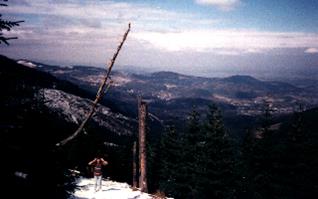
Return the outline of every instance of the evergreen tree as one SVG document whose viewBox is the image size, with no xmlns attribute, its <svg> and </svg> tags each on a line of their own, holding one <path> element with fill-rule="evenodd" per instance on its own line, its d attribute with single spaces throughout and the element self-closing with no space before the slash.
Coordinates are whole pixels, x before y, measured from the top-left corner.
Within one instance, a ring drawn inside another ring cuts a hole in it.
<svg viewBox="0 0 318 199">
<path fill-rule="evenodd" d="M 256 131 L 256 133 L 252 138 L 250 134 L 249 137 L 246 141 L 245 146 L 243 146 L 243 152 L 244 170 L 243 175 L 245 178 L 244 182 L 245 182 L 243 190 L 244 194 L 243 193 L 244 198 L 276 198 L 278 192 L 281 187 L 278 185 L 280 184 L 277 173 L 278 173 L 281 167 L 280 162 L 280 157 L 282 153 L 281 145 L 278 140 L 275 136 L 275 132 L 271 127 L 272 123 L 272 111 L 268 102 L 265 105 L 263 114 L 261 118 L 261 128 Z"/>
<path fill-rule="evenodd" d="M 272 110 L 269 103 L 265 101 L 265 105 L 263 113 L 262 120 L 261 128 L 259 132 L 260 134 L 260 138 L 257 144 L 254 149 L 255 151 L 254 161 L 255 159 L 254 165 L 257 170 L 254 174 L 254 178 L 253 180 L 255 184 L 256 192 L 262 198 L 273 198 L 274 191 L 273 188 L 274 183 L 273 174 L 273 167 L 275 163 L 275 155 L 277 155 L 275 150 L 276 150 L 277 145 L 275 145 L 273 135 L 274 131 L 270 128 L 272 124 Z"/>
<path fill-rule="evenodd" d="M 0 14 L 0 44 L 3 43 L 7 44 L 5 45 L 9 45 L 9 44 L 8 40 L 17 39 L 17 37 L 11 37 L 5 36 L 2 30 L 10 31 L 13 27 L 18 26 L 24 21 L 12 21 L 6 20 L 2 18 L 2 14 Z M 2 2 L 7 2 L 7 0 L 0 0 L 0 7 L 7 6 L 7 4 Z"/>
<path fill-rule="evenodd" d="M 200 198 L 233 198 L 235 194 L 236 190 L 235 188 L 237 180 L 236 169 L 237 164 L 235 150 L 233 143 L 229 137 L 225 130 L 221 113 L 219 109 L 214 105 L 209 106 L 209 111 L 205 123 L 203 136 L 204 136 L 200 154 L 202 154 L 198 161 L 198 166 L 200 169 L 200 177 L 198 180 L 200 183 L 200 187 L 202 187 L 203 196 Z"/>
<path fill-rule="evenodd" d="M 240 198 L 265 198 L 289 199 L 312 198 L 316 198 L 318 194 L 317 171 L 318 166 L 316 156 L 318 149 L 314 142 L 315 138 L 307 126 L 302 112 L 296 112 L 290 122 L 283 126 L 279 131 L 273 130 L 272 125 L 270 109 L 266 108 L 263 117 L 262 128 L 256 134 L 256 138 L 254 133 L 250 132 L 244 142 L 242 149 L 243 165 L 242 176 L 245 177 L 242 186 Z"/>
<path fill-rule="evenodd" d="M 159 185 L 160 190 L 164 191 L 168 196 L 176 197 L 181 190 L 183 182 L 181 181 L 180 176 L 182 176 L 179 167 L 182 167 L 181 156 L 182 158 L 182 146 L 178 134 L 173 126 L 168 126 L 166 131 L 161 140 L 161 167 L 160 176 L 161 176 Z"/>
<path fill-rule="evenodd" d="M 162 146 L 161 145 L 162 138 L 157 141 L 152 140 L 148 139 L 147 144 L 147 175 L 148 187 L 148 191 L 151 192 L 157 191 L 158 187 L 160 187 L 160 180 L 161 164 L 162 164 L 161 159 L 161 151 L 160 151 Z"/>
<path fill-rule="evenodd" d="M 169 196 L 176 198 L 199 198 L 198 183 L 197 172 L 198 148 L 198 144 L 202 136 L 200 136 L 201 129 L 200 128 L 200 116 L 197 111 L 193 110 L 189 115 L 187 122 L 187 126 L 185 131 L 181 133 L 177 133 L 174 127 L 168 127 L 167 132 L 163 135 L 161 143 L 161 168 L 160 189 L 165 192 Z"/>
<path fill-rule="evenodd" d="M 179 171 L 182 176 L 180 176 L 181 183 L 183 181 L 182 194 L 184 194 L 181 198 L 200 198 L 201 193 L 200 192 L 200 187 L 198 183 L 198 161 L 200 158 L 199 154 L 200 150 L 200 145 L 202 142 L 202 134 L 200 120 L 200 115 L 194 108 L 188 118 L 188 123 L 186 131 L 183 134 L 181 140 L 182 143 L 181 164 L 179 168 Z"/>
<path fill-rule="evenodd" d="M 160 187 L 167 195 L 176 198 L 198 198 L 202 199 L 209 198 L 235 198 L 238 175 L 236 169 L 237 165 L 237 155 L 232 141 L 227 134 L 225 130 L 220 110 L 215 106 L 210 106 L 204 126 L 200 121 L 200 116 L 198 112 L 193 110 L 189 116 L 186 131 L 178 135 L 173 128 L 168 131 L 163 138 L 162 143 L 162 167 Z"/>
<path fill-rule="evenodd" d="M 253 198 L 254 188 L 254 184 L 253 184 L 251 179 L 253 178 L 252 174 L 253 174 L 252 170 L 255 166 L 253 165 L 256 161 L 254 160 L 256 148 L 257 140 L 255 137 L 255 135 L 251 129 L 246 129 L 246 133 L 241 146 L 240 165 L 240 180 L 239 197 L 244 199 L 249 198 Z"/>
<path fill-rule="evenodd" d="M 311 142 L 310 138 L 310 134 L 309 129 L 305 127 L 305 123 L 303 113 L 299 111 L 300 112 L 295 112 L 290 127 L 287 131 L 288 131 L 283 158 L 282 157 L 284 171 L 282 169 L 281 179 L 286 179 L 282 182 L 285 188 L 284 196 L 291 198 L 316 198 L 318 194 L 317 187 L 317 160 L 316 156 L 315 151 L 317 152 L 317 146 Z"/>
</svg>

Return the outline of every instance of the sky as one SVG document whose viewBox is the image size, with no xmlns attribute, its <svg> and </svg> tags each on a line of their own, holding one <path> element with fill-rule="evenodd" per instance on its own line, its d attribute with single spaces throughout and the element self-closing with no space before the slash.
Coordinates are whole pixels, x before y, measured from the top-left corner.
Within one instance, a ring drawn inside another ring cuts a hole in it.
<svg viewBox="0 0 318 199">
<path fill-rule="evenodd" d="M 154 0 L 150 1 L 132 0 L 111 1 L 105 0 L 9 0 L 6 7 L 1 7 L 0 11 L 4 19 L 17 20 L 24 20 L 20 27 L 4 33 L 10 36 L 17 36 L 19 40 L 11 40 L 10 46 L 0 45 L 0 53 L 16 59 L 28 59 L 47 63 L 65 65 L 89 65 L 102 67 L 109 62 L 129 23 L 133 24 L 131 32 L 116 62 L 122 68 L 138 67 L 153 71 L 165 70 L 197 75 L 214 76 L 225 74 L 269 74 L 276 75 L 297 74 L 312 75 L 318 73 L 318 0 L 171 0 Z"/>
</svg>

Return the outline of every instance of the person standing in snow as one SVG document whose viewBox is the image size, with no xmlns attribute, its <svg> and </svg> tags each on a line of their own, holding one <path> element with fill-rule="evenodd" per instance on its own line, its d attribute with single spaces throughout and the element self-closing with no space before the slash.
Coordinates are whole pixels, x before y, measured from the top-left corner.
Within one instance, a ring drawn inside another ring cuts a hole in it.
<svg viewBox="0 0 318 199">
<path fill-rule="evenodd" d="M 96 157 L 96 158 L 88 163 L 90 166 L 94 166 L 94 171 L 95 187 L 95 191 L 97 191 L 101 189 L 102 187 L 102 166 L 104 166 L 108 164 L 108 162 L 104 160 L 104 159 L 99 156 Z"/>
</svg>

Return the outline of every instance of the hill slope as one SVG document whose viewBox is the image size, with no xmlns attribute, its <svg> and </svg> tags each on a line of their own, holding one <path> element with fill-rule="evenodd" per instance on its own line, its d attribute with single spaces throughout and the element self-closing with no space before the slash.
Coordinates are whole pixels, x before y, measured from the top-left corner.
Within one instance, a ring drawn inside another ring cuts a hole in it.
<svg viewBox="0 0 318 199">
<path fill-rule="evenodd" d="M 0 56 L 1 67 L 0 72 L 0 87 L 1 91 L 0 104 L 0 126 L 1 130 L 0 139 L 0 150 L 2 159 L 7 163 L 0 172 L 3 180 L 7 182 L 3 189 L 9 192 L 13 187 L 16 191 L 9 194 L 14 198 L 32 196 L 32 198 L 40 196 L 39 190 L 50 198 L 64 198 L 67 192 L 73 188 L 72 178 L 67 175 L 68 168 L 76 167 L 85 173 L 87 162 L 99 151 L 109 153 L 108 160 L 112 163 L 109 167 L 113 179 L 127 180 L 130 169 L 123 167 L 130 158 L 120 154 L 126 154 L 135 131 L 136 121 L 131 119 L 104 106 L 99 106 L 97 112 L 85 128 L 88 134 L 82 134 L 63 148 L 56 148 L 55 144 L 73 133 L 92 102 L 88 99 L 94 95 L 67 81 L 58 79 L 50 74 L 17 63 L 13 60 Z"/>
</svg>

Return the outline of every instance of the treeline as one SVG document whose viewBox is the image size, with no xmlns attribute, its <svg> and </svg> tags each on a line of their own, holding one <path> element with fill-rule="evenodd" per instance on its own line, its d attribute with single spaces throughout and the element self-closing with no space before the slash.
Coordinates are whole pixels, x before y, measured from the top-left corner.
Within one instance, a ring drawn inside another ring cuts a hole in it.
<svg viewBox="0 0 318 199">
<path fill-rule="evenodd" d="M 209 107 L 208 111 L 204 119 L 198 112 L 194 111 L 190 114 L 184 131 L 178 131 L 173 125 L 168 127 L 162 136 L 161 143 L 152 148 L 150 156 L 150 183 L 153 188 L 157 188 L 168 196 L 178 199 L 195 198 L 224 199 L 228 198 L 257 199 L 279 198 L 283 199 L 318 198 L 318 136 L 316 119 L 317 109 L 310 113 L 296 112 L 289 121 L 278 125 L 273 125 L 271 110 L 266 106 L 259 128 L 247 130 L 244 140 L 240 143 L 232 139 L 224 126 L 220 110 L 214 105 Z"/>
</svg>

